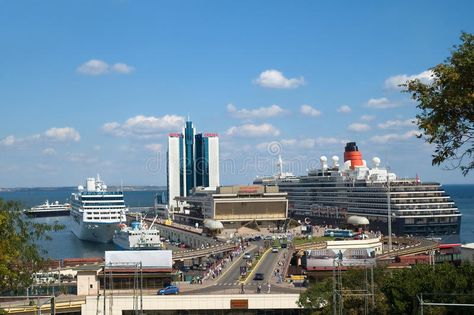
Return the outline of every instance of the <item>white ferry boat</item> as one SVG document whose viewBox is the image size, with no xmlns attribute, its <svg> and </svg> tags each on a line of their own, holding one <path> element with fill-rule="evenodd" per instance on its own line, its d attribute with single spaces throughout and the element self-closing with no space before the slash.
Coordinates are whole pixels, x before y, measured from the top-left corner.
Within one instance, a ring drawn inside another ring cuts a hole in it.
<svg viewBox="0 0 474 315">
<path fill-rule="evenodd" d="M 120 229 L 116 231 L 113 237 L 113 243 L 119 247 L 126 250 L 141 250 L 164 249 L 163 243 L 160 238 L 160 232 L 153 225 L 157 217 L 148 228 L 147 224 L 141 218 L 140 221 L 132 221 L 129 227 L 125 224 L 120 224 Z"/>
<path fill-rule="evenodd" d="M 104 243 L 112 241 L 114 233 L 120 223 L 126 220 L 125 214 L 128 210 L 125 205 L 123 191 L 107 191 L 107 186 L 100 179 L 99 174 L 96 178 L 88 178 L 86 182 L 86 187 L 78 186 L 78 192 L 71 195 L 71 222 L 72 231 L 79 239 L 89 241 Z"/>
<path fill-rule="evenodd" d="M 343 224 L 351 215 L 366 217 L 369 221 L 371 229 L 388 233 L 388 213 L 391 213 L 391 224 L 392 232 L 398 235 L 414 235 L 440 239 L 444 242 L 459 242 L 459 237 L 461 221 L 461 214 L 454 202 L 439 183 L 431 182 L 422 182 L 417 175 L 415 178 L 399 178 L 395 174 L 380 166 L 381 160 L 375 156 L 372 160 L 373 167 L 368 167 L 355 142 L 350 142 L 346 144 L 344 155 L 344 162 L 340 167 L 338 156 L 332 157 L 332 165 L 328 165 L 328 159 L 324 156 L 320 157 L 321 168 L 309 170 L 306 176 L 297 176 L 290 174 L 283 174 L 280 166 L 280 174 L 268 177 L 261 177 L 254 180 L 254 184 L 278 185 L 281 191 L 287 192 L 289 205 L 289 215 L 297 218 L 310 220 L 313 224 Z"/>
<path fill-rule="evenodd" d="M 58 200 L 50 204 L 47 199 L 44 204 L 32 207 L 32 208 L 24 210 L 24 213 L 29 216 L 36 217 L 64 216 L 69 215 L 70 211 L 70 204 L 68 203 L 60 204 Z"/>
</svg>

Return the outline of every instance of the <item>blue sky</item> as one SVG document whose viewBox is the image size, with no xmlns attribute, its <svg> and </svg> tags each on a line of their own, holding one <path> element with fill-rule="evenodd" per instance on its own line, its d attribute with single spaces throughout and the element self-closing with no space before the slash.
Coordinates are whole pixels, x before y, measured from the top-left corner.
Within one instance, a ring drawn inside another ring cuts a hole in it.
<svg viewBox="0 0 474 315">
<path fill-rule="evenodd" d="M 89 176 L 100 173 L 107 183 L 162 185 L 166 183 L 165 154 L 168 133 L 178 131 L 189 114 L 198 131 L 219 132 L 221 145 L 221 183 L 250 183 L 256 175 L 273 173 L 277 153 L 282 153 L 286 169 L 301 174 L 318 163 L 320 155 L 342 155 L 345 140 L 357 141 L 368 162 L 376 155 L 398 175 L 450 183 L 474 183 L 473 177 L 431 166 L 431 147 L 415 137 L 416 129 L 410 122 L 417 113 L 416 105 L 395 85 L 413 76 L 429 81 L 429 69 L 449 56 L 450 48 L 459 41 L 460 31 L 474 32 L 474 3 L 470 1 L 394 1 L 390 2 L 322 1 L 0 1 L 0 102 L 2 111 L 0 131 L 0 187 L 77 185 Z"/>
</svg>

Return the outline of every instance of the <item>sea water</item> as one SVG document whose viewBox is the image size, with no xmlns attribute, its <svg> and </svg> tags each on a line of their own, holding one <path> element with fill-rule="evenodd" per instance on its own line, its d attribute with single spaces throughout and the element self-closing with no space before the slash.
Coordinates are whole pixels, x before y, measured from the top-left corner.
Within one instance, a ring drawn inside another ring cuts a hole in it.
<svg viewBox="0 0 474 315">
<path fill-rule="evenodd" d="M 52 241 L 41 241 L 40 245 L 45 252 L 45 256 L 55 259 L 70 258 L 103 257 L 104 251 L 118 249 L 113 243 L 105 244 L 83 241 L 78 239 L 70 230 L 70 220 L 68 216 L 60 217 L 34 218 L 35 222 L 48 223 L 52 223 L 56 222 L 65 226 L 63 230 L 50 233 Z M 444 185 L 445 190 L 452 198 L 462 213 L 461 234 L 460 236 L 463 243 L 469 243 L 474 242 L 474 185 Z M 47 189 L 41 188 L 16 191 L 8 191 L 0 192 L 0 198 L 7 200 L 19 200 L 25 209 L 37 205 L 42 204 L 47 199 L 51 202 L 57 201 L 64 202 L 70 197 L 71 193 L 77 190 L 74 188 L 55 188 Z M 156 193 L 162 194 L 162 190 L 155 191 L 124 191 L 124 198 L 128 207 L 151 207 L 154 202 L 154 197 Z"/>
</svg>

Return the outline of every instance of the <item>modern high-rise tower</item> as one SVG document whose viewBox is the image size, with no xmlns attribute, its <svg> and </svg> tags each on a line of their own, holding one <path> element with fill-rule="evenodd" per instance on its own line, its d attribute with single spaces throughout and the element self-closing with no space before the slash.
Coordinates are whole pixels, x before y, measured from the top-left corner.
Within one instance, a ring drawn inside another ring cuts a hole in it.
<svg viewBox="0 0 474 315">
<path fill-rule="evenodd" d="M 167 175 L 168 201 L 170 208 L 174 205 L 174 198 L 180 196 L 187 196 L 192 189 L 198 186 L 207 187 L 215 187 L 219 186 L 219 139 L 217 134 L 209 133 L 195 134 L 195 129 L 191 121 L 187 121 L 181 133 L 170 133 L 168 139 L 167 170 Z"/>
</svg>

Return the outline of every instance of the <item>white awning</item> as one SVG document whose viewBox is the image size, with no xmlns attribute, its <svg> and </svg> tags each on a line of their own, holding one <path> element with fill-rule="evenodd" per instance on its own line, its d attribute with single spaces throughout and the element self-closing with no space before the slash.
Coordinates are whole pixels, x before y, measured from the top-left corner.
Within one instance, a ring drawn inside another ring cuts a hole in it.
<svg viewBox="0 0 474 315">
<path fill-rule="evenodd" d="M 359 225 L 369 225 L 369 221 L 366 217 L 356 216 L 351 216 L 347 218 L 347 223 L 349 224 L 358 226 Z"/>
</svg>

